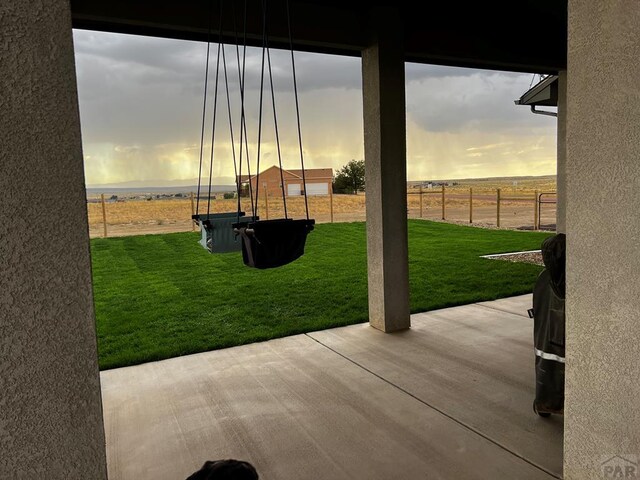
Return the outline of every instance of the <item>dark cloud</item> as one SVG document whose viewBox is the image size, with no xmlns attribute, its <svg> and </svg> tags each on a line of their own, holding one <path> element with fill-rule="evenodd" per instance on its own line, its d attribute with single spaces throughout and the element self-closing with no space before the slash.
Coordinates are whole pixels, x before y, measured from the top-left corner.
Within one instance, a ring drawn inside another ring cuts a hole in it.
<svg viewBox="0 0 640 480">
<path fill-rule="evenodd" d="M 455 132 L 463 130 L 476 131 L 501 131 L 516 134 L 540 134 L 541 129 L 548 133 L 549 126 L 556 127 L 552 118 L 532 115 L 527 107 L 514 105 L 514 100 L 518 98 L 528 89 L 531 82 L 531 75 L 505 72 L 494 72 L 464 69 L 464 75 L 453 76 L 445 75 L 430 75 L 435 69 L 427 66 L 424 70 L 429 73 L 422 76 L 415 72 L 412 80 L 407 84 L 407 113 L 424 130 L 434 132 Z M 446 67 L 438 67 L 447 70 L 451 70 Z"/>
<path fill-rule="evenodd" d="M 177 141 L 194 140 L 193 133 L 199 131 L 202 107 L 206 56 L 206 43 L 76 30 L 74 36 L 84 142 L 106 142 L 116 140 L 124 144 L 137 144 L 152 145 L 171 138 Z M 359 59 L 296 52 L 295 56 L 299 90 L 301 94 L 322 89 L 360 89 Z M 293 88 L 290 52 L 281 50 L 271 50 L 272 75 L 278 103 L 291 104 Z M 257 119 L 262 50 L 249 47 L 246 56 L 245 65 L 247 117 L 253 120 Z M 240 102 L 237 54 L 235 46 L 227 45 L 225 49 L 231 105 L 234 117 L 238 116 Z M 211 43 L 208 92 L 209 97 L 208 110 L 212 113 L 215 85 L 215 74 L 218 45 Z M 218 80 L 218 122 L 227 126 L 225 86 L 221 62 Z M 267 63 L 265 59 L 264 115 L 268 116 L 271 108 Z"/>
<path fill-rule="evenodd" d="M 411 63 L 405 63 L 405 76 L 407 82 L 419 81 L 428 78 L 451 77 L 468 77 L 478 73 L 480 70 L 457 67 L 440 66 L 436 65 L 430 65 Z"/>
<path fill-rule="evenodd" d="M 196 93 L 201 93 L 206 61 L 206 43 L 78 30 L 74 32 L 76 56 L 84 61 L 90 58 L 103 65 L 126 71 L 129 80 L 143 81 L 147 84 L 172 82 L 177 77 Z M 360 62 L 358 58 L 295 52 L 295 58 L 298 81 L 298 87 L 301 91 L 320 88 L 360 88 Z M 291 53 L 285 50 L 270 49 L 272 72 L 275 88 L 279 90 L 292 90 Z M 251 47 L 246 49 L 245 70 L 247 88 L 258 89 L 260 85 L 260 75 L 262 64 L 262 49 Z M 224 51 L 226 59 L 230 88 L 238 89 L 238 60 L 242 63 L 244 53 L 242 48 L 227 44 Z M 218 44 L 211 43 L 209 54 L 210 61 L 209 72 L 211 89 L 214 80 L 218 55 Z M 268 62 L 265 55 L 265 86 L 268 81 Z M 223 58 L 220 54 L 220 82 L 223 78 Z"/>
<path fill-rule="evenodd" d="M 132 180 L 142 176 L 150 178 L 178 178 L 182 175 L 194 176 L 192 170 L 181 173 L 185 163 L 195 164 L 200 137 L 206 52 L 206 43 L 85 31 L 74 31 L 83 140 L 88 158 L 88 175 L 107 176 L 113 171 L 128 170 Z M 407 114 L 411 132 L 434 134 L 449 132 L 463 135 L 467 132 L 483 134 L 482 142 L 492 145 L 491 135 L 554 136 L 555 124 L 552 118 L 532 115 L 526 107 L 517 107 L 513 103 L 530 85 L 531 75 L 414 64 L 406 64 Z M 296 52 L 295 59 L 305 142 L 311 164 L 317 159 L 319 166 L 339 166 L 349 159 L 362 157 L 362 120 L 361 63 L 359 58 Z M 273 49 L 270 54 L 281 136 L 286 149 L 296 152 L 295 117 L 290 51 Z M 250 141 L 256 141 L 262 50 L 249 47 L 246 54 L 246 109 Z M 229 44 L 225 49 L 233 122 L 237 142 L 240 105 L 237 50 Z M 224 79 L 220 70 L 216 137 L 229 142 L 229 128 Z M 262 140 L 274 142 L 273 115 L 268 80 L 265 76 L 263 120 L 265 124 Z M 211 44 L 207 115 L 207 126 L 212 121 L 217 44 Z M 420 152 L 415 152 L 416 157 L 428 157 L 427 147 L 420 144 Z M 440 155 L 448 150 L 443 143 Z M 208 132 L 204 143 L 211 138 Z"/>
</svg>

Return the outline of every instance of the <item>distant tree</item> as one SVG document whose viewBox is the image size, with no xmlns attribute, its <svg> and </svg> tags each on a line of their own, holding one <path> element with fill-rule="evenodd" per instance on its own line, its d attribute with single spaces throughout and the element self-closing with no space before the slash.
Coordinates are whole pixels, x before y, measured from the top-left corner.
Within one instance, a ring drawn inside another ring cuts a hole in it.
<svg viewBox="0 0 640 480">
<path fill-rule="evenodd" d="M 365 164 L 364 160 L 351 160 L 336 173 L 333 184 L 333 189 L 335 193 L 347 193 L 356 194 L 360 191 L 364 191 L 365 187 Z"/>
</svg>

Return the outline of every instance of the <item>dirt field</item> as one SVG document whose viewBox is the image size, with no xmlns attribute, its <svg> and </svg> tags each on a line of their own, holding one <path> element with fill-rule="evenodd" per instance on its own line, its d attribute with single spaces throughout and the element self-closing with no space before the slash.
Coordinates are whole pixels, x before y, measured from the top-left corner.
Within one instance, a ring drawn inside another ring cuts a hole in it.
<svg viewBox="0 0 640 480">
<path fill-rule="evenodd" d="M 534 192 L 555 192 L 555 177 L 541 177 L 536 179 L 519 180 L 516 186 L 511 179 L 458 181 L 458 185 L 445 187 L 445 221 L 457 223 L 469 224 L 469 188 L 473 188 L 473 225 L 493 228 L 497 228 L 497 188 L 501 189 L 500 227 L 514 229 L 532 229 L 534 218 Z M 114 203 L 106 203 L 107 236 L 118 236 L 185 231 L 193 229 L 191 205 L 190 198 L 180 199 L 127 200 Z M 419 188 L 411 186 L 408 190 L 408 217 L 413 218 L 423 218 L 433 220 L 442 220 L 442 198 L 441 187 L 437 186 L 432 189 L 423 189 L 421 212 Z M 353 195 L 333 195 L 333 222 L 365 221 L 365 194 Z M 309 197 L 310 216 L 320 223 L 331 222 L 331 198 L 327 196 Z M 264 219 L 284 217 L 283 199 L 260 196 L 259 216 Z M 101 204 L 94 199 L 88 204 L 90 237 L 104 236 L 104 229 Z M 212 213 L 236 211 L 237 200 L 216 199 L 211 201 L 209 208 Z M 542 204 L 540 224 L 542 228 L 551 228 L 555 223 L 555 204 Z M 304 197 L 287 198 L 288 215 L 300 219 L 304 216 Z M 201 199 L 198 209 L 199 213 L 207 213 L 207 199 Z M 249 199 L 242 199 L 242 208 L 247 212 L 251 211 Z M 544 200 L 554 200 L 555 196 L 545 196 Z"/>
</svg>

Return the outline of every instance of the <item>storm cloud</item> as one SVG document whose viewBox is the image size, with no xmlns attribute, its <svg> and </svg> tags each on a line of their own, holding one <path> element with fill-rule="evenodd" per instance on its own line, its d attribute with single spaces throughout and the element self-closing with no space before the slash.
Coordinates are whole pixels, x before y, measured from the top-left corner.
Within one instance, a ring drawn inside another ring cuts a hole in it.
<svg viewBox="0 0 640 480">
<path fill-rule="evenodd" d="M 86 176 L 89 184 L 137 181 L 163 182 L 178 180 L 190 181 L 198 175 L 205 66 L 207 47 L 205 43 L 76 30 L 74 34 Z M 526 107 L 517 107 L 512 102 L 530 86 L 533 75 L 428 65 L 406 64 L 408 173 L 410 179 L 505 175 L 550 174 L 555 173 L 555 122 L 552 118 L 532 115 Z M 351 159 L 363 157 L 363 132 L 360 58 L 297 52 L 295 56 L 306 162 L 309 166 L 338 168 Z M 286 167 L 297 168 L 297 135 L 290 51 L 270 50 L 279 128 Z M 214 176 L 230 177 L 234 174 L 223 68 L 220 60 L 216 123 Z M 260 76 L 262 50 L 248 47 L 246 54 L 246 76 L 245 99 L 250 152 L 254 154 L 257 134 Z M 227 44 L 225 51 L 232 121 L 237 146 L 239 129 L 240 99 L 237 59 L 243 50 Z M 263 167 L 275 163 L 276 155 L 272 106 L 266 76 L 263 112 Z M 205 161 L 209 154 L 218 44 L 211 44 L 205 144 Z"/>
</svg>

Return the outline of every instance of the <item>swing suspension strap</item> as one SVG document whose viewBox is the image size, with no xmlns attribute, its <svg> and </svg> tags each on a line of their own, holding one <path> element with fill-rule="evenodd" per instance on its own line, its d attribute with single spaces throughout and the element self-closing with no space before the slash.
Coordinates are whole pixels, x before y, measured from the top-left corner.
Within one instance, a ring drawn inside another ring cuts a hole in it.
<svg viewBox="0 0 640 480">
<path fill-rule="evenodd" d="M 196 218 L 199 218 L 199 208 L 202 183 L 202 173 L 205 129 L 206 121 L 206 113 L 210 56 L 210 42 L 212 23 L 212 1 L 210 1 L 209 8 L 209 23 L 207 37 L 207 44 L 204 87 L 202 120 L 200 144 L 199 168 L 197 194 L 196 213 Z M 220 56 L 222 43 L 219 40 L 217 51 L 215 83 L 213 113 L 210 156 L 208 194 L 207 197 L 207 218 L 209 217 L 211 206 L 211 200 L 212 180 L 214 156 L 214 145 L 216 124 L 217 104 L 219 76 Z M 223 4 L 221 0 L 220 5 L 219 26 L 218 31 L 221 31 L 222 27 Z M 233 140 L 233 134 L 230 119 L 230 129 Z M 226 62 L 225 64 L 225 81 L 226 79 Z M 235 167 L 235 151 L 234 153 L 234 169 Z M 228 83 L 227 85 L 227 98 L 228 96 Z"/>
<path fill-rule="evenodd" d="M 229 84 L 228 80 L 226 59 L 225 50 L 225 46 L 223 43 L 222 48 L 222 53 L 223 69 L 225 82 L 227 102 L 228 117 L 230 133 L 230 137 L 233 161 L 234 171 L 237 180 L 236 185 L 236 191 L 238 199 L 238 204 L 240 201 L 240 197 L 238 171 L 234 139 L 233 125 L 233 121 L 231 111 L 231 107 L 229 89 Z"/>
<path fill-rule="evenodd" d="M 286 189 L 278 124 L 275 89 L 269 44 L 267 20 L 268 16 L 268 0 L 261 0 L 262 10 L 262 51 L 260 80 L 256 164 L 255 199 L 253 195 L 253 216 L 257 217 L 259 206 L 260 174 L 260 165 L 262 150 L 262 130 L 265 88 L 265 58 L 267 64 L 274 123 L 274 129 L 280 172 L 281 189 L 286 218 L 264 221 L 260 221 L 256 218 L 249 222 L 233 224 L 235 233 L 242 237 L 243 260 L 246 266 L 262 269 L 281 267 L 303 256 L 307 235 L 313 230 L 315 221 L 309 218 L 306 184 L 301 136 L 300 119 L 292 38 L 290 24 L 289 5 L 287 1 L 287 20 L 289 28 L 289 34 L 296 101 L 296 111 L 298 127 L 298 138 L 301 157 L 302 175 L 305 199 L 306 219 L 295 220 L 289 217 L 287 206 Z M 243 60 L 242 86 L 244 88 L 244 58 Z M 246 48 L 246 31 L 245 33 L 245 50 Z M 247 127 L 242 127 L 245 133 Z M 244 101 L 244 93 L 241 100 Z"/>
<path fill-rule="evenodd" d="M 268 34 L 265 27 L 265 43 L 267 58 L 269 76 L 271 91 L 272 104 L 273 108 L 274 128 L 277 150 L 280 172 L 281 187 L 284 211 L 285 219 L 288 218 L 285 190 L 285 186 L 283 169 L 281 152 L 279 135 L 277 118 L 275 97 L 271 61 L 270 52 L 268 44 Z"/>
<path fill-rule="evenodd" d="M 274 121 L 274 127 L 277 151 L 280 171 L 281 190 L 285 216 L 286 220 L 288 217 L 283 167 L 276 108 L 275 92 L 270 53 L 270 49 L 268 43 L 267 10 L 268 0 L 262 0 L 263 14 L 263 34 L 261 72 L 260 96 L 258 130 L 257 173 L 255 208 L 256 212 L 258 208 L 260 165 L 260 154 L 262 130 L 263 95 L 265 67 L 264 67 L 266 54 L 270 86 Z M 289 0 L 286 2 L 288 34 L 292 66 L 292 71 L 296 112 L 296 117 L 299 149 L 305 205 L 305 212 L 307 220 L 309 220 L 309 213 L 308 198 L 306 186 L 306 174 L 304 166 L 304 158 L 302 140 L 300 115 L 296 73 L 295 68 L 295 60 L 292 37 L 290 7 Z"/>
<path fill-rule="evenodd" d="M 207 209 L 207 218 L 210 214 L 211 201 L 212 179 L 213 172 L 214 152 L 216 121 L 217 106 L 218 92 L 219 74 L 221 46 L 222 44 L 220 40 L 218 44 L 216 64 L 216 71 L 214 89 L 214 99 L 213 114 L 211 140 L 210 160 L 209 177 L 208 194 Z M 222 1 L 220 1 L 219 32 L 222 30 Z"/>
<path fill-rule="evenodd" d="M 243 44 L 242 65 L 240 61 L 239 41 L 235 17 L 235 9 L 233 16 L 235 40 L 236 40 L 236 56 L 238 68 L 238 76 L 241 106 L 241 114 L 239 156 L 238 187 L 238 191 L 240 191 L 243 161 L 243 146 L 246 157 L 249 197 L 250 198 L 252 215 L 256 217 L 252 187 L 250 161 L 246 123 L 245 106 L 244 102 L 245 96 L 244 86 L 245 78 L 246 53 L 247 7 L 247 0 L 244 0 L 244 7 L 243 34 Z M 240 195 L 238 193 L 237 212 L 237 221 L 239 222 L 241 207 Z"/>
<path fill-rule="evenodd" d="M 289 0 L 286 0 L 287 22 L 292 68 L 293 84 L 296 110 L 297 128 L 299 144 L 300 160 L 301 164 L 304 193 L 305 207 L 306 219 L 309 220 L 309 212 L 308 199 L 306 185 L 306 179 L 304 163 L 303 147 L 302 140 L 300 116 L 296 75 L 294 53 L 292 38 L 291 19 Z"/>
<path fill-rule="evenodd" d="M 199 167 L 196 206 L 196 214 L 199 214 L 199 209 L 201 185 L 203 160 L 204 138 L 205 130 L 206 108 L 208 79 L 210 50 L 210 41 L 212 22 L 212 5 L 210 1 L 209 8 L 209 21 L 207 37 L 206 64 L 205 68 L 204 91 L 201 130 L 200 144 Z"/>
<path fill-rule="evenodd" d="M 261 146 L 262 124 L 263 102 L 264 70 L 265 57 L 266 39 L 266 30 L 267 8 L 265 0 L 262 1 L 263 13 L 263 28 L 262 49 L 261 70 L 261 74 L 259 98 L 258 132 L 257 148 L 256 175 L 256 184 L 255 205 L 254 216 L 258 215 L 259 204 L 258 202 L 259 198 L 260 176 L 260 156 Z"/>
</svg>

